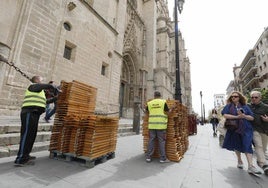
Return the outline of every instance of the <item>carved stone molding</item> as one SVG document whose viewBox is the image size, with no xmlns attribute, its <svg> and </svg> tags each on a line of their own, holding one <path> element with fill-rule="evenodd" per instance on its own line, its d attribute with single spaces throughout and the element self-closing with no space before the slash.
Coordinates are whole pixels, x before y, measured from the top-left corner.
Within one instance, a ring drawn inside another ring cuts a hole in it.
<svg viewBox="0 0 268 188">
<path fill-rule="evenodd" d="M 91 6 L 93 6 L 94 2 L 94 0 L 83 0 L 84 2 Z"/>
<path fill-rule="evenodd" d="M 127 9 L 127 13 L 131 19 L 133 19 L 137 25 L 140 29 L 144 26 L 144 20 L 143 22 L 142 18 L 134 8 L 131 4 L 128 4 Z"/>
<path fill-rule="evenodd" d="M 0 56 L 1 54 L 4 58 L 8 59 L 10 52 L 10 47 L 9 47 L 6 45 L 0 42 Z"/>
</svg>

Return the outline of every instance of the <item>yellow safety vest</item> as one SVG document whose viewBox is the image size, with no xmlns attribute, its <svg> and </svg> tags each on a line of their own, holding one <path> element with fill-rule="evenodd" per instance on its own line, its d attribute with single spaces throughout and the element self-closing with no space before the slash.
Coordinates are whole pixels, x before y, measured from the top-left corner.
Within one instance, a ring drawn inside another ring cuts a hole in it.
<svg viewBox="0 0 268 188">
<path fill-rule="evenodd" d="M 149 102 L 148 101 L 149 118 L 149 122 L 148 120 L 149 126 L 148 124 L 149 129 L 165 129 L 167 128 L 167 124 L 168 120 L 167 116 L 164 112 L 164 108 L 166 101 L 167 100 L 159 99 L 155 99 L 153 100 Z"/>
<path fill-rule="evenodd" d="M 22 107 L 32 106 L 36 106 L 45 108 L 46 106 L 46 99 L 44 90 L 43 90 L 40 92 L 32 92 L 27 89 L 25 93 L 24 101 L 23 102 Z"/>
</svg>

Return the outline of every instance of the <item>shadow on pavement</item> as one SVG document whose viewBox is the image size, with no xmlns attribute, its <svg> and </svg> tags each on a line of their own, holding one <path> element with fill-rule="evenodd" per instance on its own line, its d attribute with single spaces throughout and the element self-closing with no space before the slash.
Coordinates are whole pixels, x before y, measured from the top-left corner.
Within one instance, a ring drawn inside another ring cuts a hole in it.
<svg viewBox="0 0 268 188">
<path fill-rule="evenodd" d="M 38 157 L 35 161 L 35 165 L 31 165 L 22 167 L 15 167 L 13 161 L 0 164 L 0 177 L 5 181 L 3 182 L 8 182 L 8 187 L 14 187 L 22 183 L 27 185 L 27 181 L 36 183 L 36 186 L 45 185 L 45 186 L 50 185 L 56 182 L 61 180 L 66 177 L 88 170 L 87 168 L 83 167 L 77 163 L 64 161 L 59 161 L 55 159 L 51 159 L 47 156 L 48 157 Z M 1 182 L 0 185 L 1 188 Z"/>
<path fill-rule="evenodd" d="M 247 170 L 243 169 L 239 169 L 235 167 L 229 167 L 227 168 L 218 170 L 219 174 L 220 172 L 222 176 L 225 177 L 223 180 L 216 181 L 214 185 L 218 185 L 222 184 L 221 182 L 222 181 L 226 182 L 224 183 L 223 184 L 229 184 L 233 186 L 231 187 L 251 188 L 256 187 L 256 183 L 257 185 L 258 183 L 259 187 L 266 187 L 268 182 L 268 177 L 263 174 L 258 177 L 251 175 L 247 173 Z"/>
<path fill-rule="evenodd" d="M 155 176 L 159 173 L 163 172 L 164 169 L 169 166 L 173 164 L 174 164 L 174 162 L 166 163 L 163 164 L 159 163 L 159 159 L 155 158 L 153 160 L 151 163 L 146 163 L 145 159 L 144 154 L 141 154 L 121 162 L 122 163 L 114 164 L 114 165 L 117 169 L 115 173 L 111 176 L 96 183 L 91 185 L 90 187 L 98 188 L 103 187 L 103 186 L 108 184 L 113 181 L 117 181 L 119 182 L 127 180 L 134 181 L 138 181 L 146 178 L 151 176 Z"/>
</svg>

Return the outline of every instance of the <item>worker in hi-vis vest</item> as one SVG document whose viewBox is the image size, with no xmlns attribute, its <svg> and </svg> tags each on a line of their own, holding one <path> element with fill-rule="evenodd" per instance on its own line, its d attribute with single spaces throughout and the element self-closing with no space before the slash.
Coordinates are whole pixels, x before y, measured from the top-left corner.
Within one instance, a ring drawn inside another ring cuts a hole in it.
<svg viewBox="0 0 268 188">
<path fill-rule="evenodd" d="M 155 91 L 154 94 L 154 99 L 148 102 L 146 108 L 146 110 L 149 114 L 148 126 L 149 132 L 149 138 L 147 151 L 146 158 L 146 162 L 151 162 L 152 160 L 152 156 L 154 152 L 154 142 L 156 137 L 158 138 L 160 157 L 160 163 L 162 163 L 171 162 L 167 159 L 165 149 L 166 137 L 166 133 L 168 118 L 167 113 L 170 111 L 166 103 L 166 100 L 162 99 L 161 98 L 161 94 L 159 91 Z"/>
<path fill-rule="evenodd" d="M 32 84 L 28 88 L 25 93 L 20 115 L 21 122 L 20 143 L 19 150 L 16 157 L 15 162 L 15 166 L 33 165 L 34 163 L 35 156 L 30 156 L 31 151 L 37 134 L 39 118 L 42 113 L 45 112 L 46 104 L 54 102 L 58 98 L 53 98 L 47 101 L 45 96 L 44 89 L 52 89 L 59 90 L 56 86 L 49 84 L 41 84 L 42 77 L 38 76 L 35 76 L 31 78 Z"/>
</svg>

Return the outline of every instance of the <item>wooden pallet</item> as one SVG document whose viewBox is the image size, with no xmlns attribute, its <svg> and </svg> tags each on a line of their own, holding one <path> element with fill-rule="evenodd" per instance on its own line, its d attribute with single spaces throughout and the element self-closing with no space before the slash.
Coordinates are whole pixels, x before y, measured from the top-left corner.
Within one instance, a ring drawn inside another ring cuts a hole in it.
<svg viewBox="0 0 268 188">
<path fill-rule="evenodd" d="M 92 168 L 97 165 L 105 162 L 110 159 L 116 158 L 115 157 L 115 152 L 110 152 L 103 155 L 99 157 L 94 158 L 90 158 L 85 156 L 78 156 L 72 153 L 63 153 L 56 150 L 52 150 L 54 151 L 50 151 L 50 154 L 49 158 L 54 159 L 71 162 L 72 161 L 76 162 L 88 168 Z"/>
</svg>

